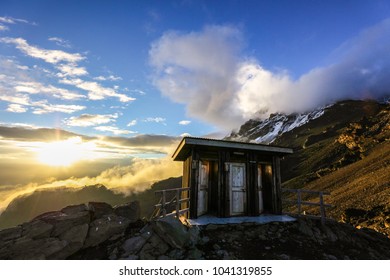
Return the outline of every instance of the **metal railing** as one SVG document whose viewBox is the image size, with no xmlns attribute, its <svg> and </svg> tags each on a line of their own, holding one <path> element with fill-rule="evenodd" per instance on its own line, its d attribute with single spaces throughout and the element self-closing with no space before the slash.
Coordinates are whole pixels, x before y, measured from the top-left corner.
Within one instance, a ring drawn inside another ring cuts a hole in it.
<svg viewBox="0 0 390 280">
<path fill-rule="evenodd" d="M 297 215 L 298 217 L 303 216 L 311 218 L 320 218 L 323 225 L 326 220 L 326 208 L 333 206 L 324 202 L 324 195 L 330 195 L 329 192 L 298 189 L 284 189 L 283 187 L 282 192 L 290 192 L 296 194 L 296 200 L 290 199 L 282 199 L 282 202 L 286 202 L 295 205 L 297 209 L 296 213 L 292 212 L 284 212 L 284 214 Z M 303 206 L 311 206 L 320 208 L 320 215 L 305 214 L 307 212 L 302 210 Z M 302 199 L 302 194 L 317 195 L 319 196 L 319 202 L 308 201 Z"/>
<path fill-rule="evenodd" d="M 189 211 L 189 203 L 190 199 L 189 197 L 190 192 L 190 188 L 173 188 L 175 189 L 170 189 L 155 191 L 155 195 L 162 195 L 158 203 L 154 205 L 154 210 L 151 219 L 157 219 L 163 217 L 174 215 L 178 218 Z M 187 192 L 187 198 L 182 198 L 182 192 Z M 187 207 L 182 209 L 182 203 L 187 203 Z"/>
</svg>

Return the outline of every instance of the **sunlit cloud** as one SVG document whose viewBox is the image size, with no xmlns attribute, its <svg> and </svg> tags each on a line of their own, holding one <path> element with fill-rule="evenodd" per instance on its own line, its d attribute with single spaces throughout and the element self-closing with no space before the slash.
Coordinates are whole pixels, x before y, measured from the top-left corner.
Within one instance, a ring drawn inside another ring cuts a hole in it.
<svg viewBox="0 0 390 280">
<path fill-rule="evenodd" d="M 48 38 L 48 40 L 56 43 L 56 45 L 67 48 L 71 48 L 71 45 L 69 41 L 58 37 L 52 37 Z"/>
<path fill-rule="evenodd" d="M 108 168 L 102 171 L 96 176 L 73 177 L 57 180 L 51 180 L 50 182 L 30 183 L 22 185 L 16 185 L 0 188 L 0 192 L 2 199 L 0 202 L 0 211 L 6 208 L 12 200 L 19 196 L 28 194 L 40 189 L 53 189 L 65 187 L 75 189 L 91 185 L 101 184 L 112 190 L 128 195 L 129 194 L 146 190 L 154 183 L 167 178 L 180 176 L 182 171 L 182 164 L 172 161 L 170 156 L 160 159 L 145 159 L 135 158 L 130 160 L 127 165 L 119 166 L 119 165 Z M 94 167 L 93 162 L 89 163 Z"/>
<path fill-rule="evenodd" d="M 15 104 L 24 105 L 31 105 L 30 99 L 28 95 L 26 94 L 18 94 L 12 95 L 0 94 L 0 100 L 8 102 Z"/>
<path fill-rule="evenodd" d="M 61 71 L 60 73 L 57 73 L 57 76 L 61 78 L 63 78 L 69 76 L 83 76 L 88 74 L 88 72 L 85 67 L 81 67 L 73 63 L 69 64 L 61 64 L 57 66 L 57 69 Z"/>
<path fill-rule="evenodd" d="M 14 24 L 15 22 L 12 18 L 8 17 L 0 17 L 0 22 L 5 23 L 7 23 Z"/>
<path fill-rule="evenodd" d="M 78 111 L 84 110 L 87 107 L 80 105 L 75 105 L 55 104 L 51 104 L 49 103 L 45 100 L 33 103 L 34 106 L 33 113 L 38 115 L 50 113 L 55 112 L 59 112 L 63 113 L 70 114 L 74 113 Z"/>
<path fill-rule="evenodd" d="M 134 120 L 130 121 L 127 125 L 128 127 L 135 126 L 137 124 L 137 120 Z"/>
<path fill-rule="evenodd" d="M 122 80 L 122 78 L 117 76 L 111 75 L 107 76 L 99 76 L 94 78 L 94 80 L 103 81 L 117 81 Z"/>
<path fill-rule="evenodd" d="M 41 59 L 48 63 L 55 64 L 62 62 L 75 63 L 81 61 L 85 59 L 85 57 L 78 53 L 71 53 L 65 52 L 61 50 L 49 50 L 33 46 L 28 44 L 26 40 L 22 38 L 12 38 L 7 37 L 3 38 L 0 38 L 0 42 L 11 44 L 15 44 L 15 47 L 27 55 L 36 58 Z"/>
<path fill-rule="evenodd" d="M 243 49 L 243 35 L 239 28 L 232 26 L 208 26 L 198 32 L 181 33 L 171 31 L 166 33 L 153 43 L 149 52 L 150 62 L 154 69 L 154 83 L 159 90 L 173 101 L 184 104 L 189 115 L 203 120 L 225 130 L 230 130 L 236 128 L 250 118 L 267 118 L 271 113 L 280 112 L 285 113 L 302 112 L 340 100 L 350 98 L 354 99 L 377 98 L 390 93 L 390 65 L 388 57 L 390 50 L 390 18 L 363 31 L 356 37 L 346 42 L 334 52 L 334 60 L 327 66 L 315 68 L 297 79 L 292 78 L 287 70 L 271 71 L 263 67 L 257 59 L 244 54 Z"/>
<path fill-rule="evenodd" d="M 6 26 L 0 23 L 0 31 L 3 31 L 8 30 L 10 29 Z"/>
<path fill-rule="evenodd" d="M 89 99 L 94 100 L 102 100 L 108 97 L 114 97 L 118 98 L 120 102 L 131 102 L 135 100 L 135 98 L 127 96 L 127 95 L 120 93 L 118 93 L 115 89 L 107 87 L 105 87 L 98 83 L 97 82 L 85 81 L 81 79 L 61 79 L 60 81 L 61 83 L 75 86 L 88 92 L 88 95 Z"/>
<path fill-rule="evenodd" d="M 6 25 L 21 23 L 36 25 L 35 23 L 27 21 L 27 20 L 10 17 L 6 16 L 7 17 L 0 17 L 0 31 L 4 31 L 9 30 L 9 27 Z"/>
<path fill-rule="evenodd" d="M 146 95 L 146 92 L 142 90 L 138 89 L 135 89 L 130 91 L 140 95 Z"/>
<path fill-rule="evenodd" d="M 37 160 L 42 163 L 52 166 L 68 166 L 78 161 L 83 160 L 91 160 L 95 159 L 95 155 L 93 151 L 96 149 L 94 142 L 83 142 L 81 137 L 73 137 L 63 141 L 58 141 L 50 143 L 46 143 L 37 149 Z"/>
<path fill-rule="evenodd" d="M 192 122 L 188 120 L 182 120 L 181 122 L 180 120 L 178 124 L 185 126 L 190 124 Z"/>
<path fill-rule="evenodd" d="M 24 23 L 29 24 L 36 25 L 36 23 L 27 21 L 28 20 L 16 18 L 5 16 L 7 17 L 0 17 L 0 22 L 9 24 Z"/>
<path fill-rule="evenodd" d="M 93 126 L 113 122 L 118 118 L 118 114 L 98 115 L 100 114 L 83 114 L 79 116 L 74 116 L 64 120 L 64 123 L 69 126 L 73 126 L 84 127 Z"/>
<path fill-rule="evenodd" d="M 67 100 L 77 100 L 83 98 L 85 98 L 85 96 L 73 91 L 68 90 L 63 88 L 56 87 L 52 85 L 45 85 L 38 82 L 18 82 L 16 86 L 14 88 L 16 92 L 34 94 L 47 94 L 52 96 L 56 98 Z"/>
<path fill-rule="evenodd" d="M 115 146 L 126 147 L 149 147 L 154 150 L 157 148 L 161 150 L 163 146 L 164 147 L 168 147 L 175 146 L 180 140 L 180 138 L 164 135 L 140 134 L 133 137 L 104 137 L 102 138 L 104 142 L 109 143 Z M 169 151 L 164 150 L 165 152 Z"/>
<path fill-rule="evenodd" d="M 149 117 L 143 120 L 145 122 L 149 122 L 160 123 L 166 125 L 165 120 L 166 122 L 166 118 L 160 117 Z"/>
<path fill-rule="evenodd" d="M 40 128 L 27 124 L 0 124 L 0 176 L 3 180 L 0 184 L 0 195 L 2 199 L 0 207 L 6 207 L 11 200 L 18 195 L 24 194 L 42 188 L 71 187 L 82 187 L 86 185 L 103 184 L 118 191 L 125 193 L 136 191 L 141 191 L 149 187 L 153 182 L 180 175 L 182 166 L 178 163 L 171 160 L 171 156 L 180 139 L 163 135 L 138 135 L 133 137 L 107 136 L 91 137 L 77 134 L 60 129 Z M 25 170 L 16 173 L 11 170 Z"/>
<path fill-rule="evenodd" d="M 19 104 L 9 104 L 6 110 L 6 111 L 16 113 L 23 113 L 27 112 L 28 109 L 25 107 Z"/>
<path fill-rule="evenodd" d="M 103 132 L 110 132 L 114 134 L 115 135 L 120 135 L 133 134 L 138 132 L 127 130 L 123 130 L 113 126 L 96 126 L 98 127 L 94 127 L 94 129 Z"/>
<path fill-rule="evenodd" d="M 86 109 L 86 107 L 82 105 L 53 104 L 49 103 L 47 100 L 31 101 L 28 95 L 24 94 L 15 94 L 15 96 L 5 95 L 0 95 L 0 100 L 5 101 L 11 103 L 11 108 L 19 108 L 21 111 L 23 107 L 26 111 L 28 109 L 24 106 L 30 106 L 33 114 L 45 114 L 55 112 L 60 112 L 69 114 Z M 10 112 L 14 112 L 16 111 L 7 110 Z"/>
</svg>

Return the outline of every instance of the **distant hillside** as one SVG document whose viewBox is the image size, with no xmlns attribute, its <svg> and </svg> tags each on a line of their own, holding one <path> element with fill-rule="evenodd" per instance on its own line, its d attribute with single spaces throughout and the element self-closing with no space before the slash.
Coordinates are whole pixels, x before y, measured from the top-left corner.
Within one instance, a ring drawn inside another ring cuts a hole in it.
<svg viewBox="0 0 390 280">
<path fill-rule="evenodd" d="M 84 203 L 91 201 L 100 202 L 106 202 L 113 205 L 117 205 L 136 200 L 140 201 L 141 209 L 141 217 L 150 217 L 153 210 L 153 205 L 157 203 L 158 199 L 154 193 L 157 190 L 179 187 L 181 186 L 181 177 L 177 178 L 170 178 L 153 184 L 151 188 L 141 193 L 136 193 L 126 196 L 121 193 L 116 193 L 102 185 L 87 186 L 80 189 L 62 188 L 38 190 L 28 195 L 18 197 L 14 199 L 0 216 L 0 229 L 11 227 L 30 220 L 42 213 L 56 210 L 65 206 Z"/>
</svg>

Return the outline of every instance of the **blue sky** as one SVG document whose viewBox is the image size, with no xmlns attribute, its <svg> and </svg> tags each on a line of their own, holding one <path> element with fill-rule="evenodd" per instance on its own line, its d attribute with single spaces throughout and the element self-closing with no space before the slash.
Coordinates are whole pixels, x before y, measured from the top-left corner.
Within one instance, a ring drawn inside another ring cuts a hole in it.
<svg viewBox="0 0 390 280">
<path fill-rule="evenodd" d="M 78 54 L 83 58 L 75 63 L 88 73 L 65 77 L 89 82 L 93 82 L 134 99 L 134 101 L 121 102 L 117 97 L 103 97 L 99 100 L 85 98 L 88 91 L 76 86 L 74 82 L 64 83 L 58 76 L 58 66 L 69 62 L 49 63 L 41 58 L 35 58 L 17 48 L 17 43 L 0 43 L 0 54 L 3 61 L 9 59 L 20 67 L 29 67 L 28 74 L 44 86 L 50 85 L 69 90 L 84 97 L 76 99 L 53 98 L 50 93 L 29 95 L 36 101 L 44 99 L 50 104 L 78 105 L 84 108 L 71 113 L 55 112 L 37 114 L 32 108 L 24 107 L 28 111 L 17 113 L 6 111 L 11 102 L 0 101 L 0 115 L 3 123 L 25 123 L 47 127 L 56 127 L 90 135 L 101 133 L 133 136 L 137 134 L 164 134 L 176 136 L 186 133 L 199 136 L 224 129 L 233 128 L 238 122 L 231 126 L 220 125 L 220 122 L 193 112 L 183 100 L 162 93 L 154 81 L 155 67 L 150 62 L 150 52 L 152 45 L 168 32 L 176 32 L 182 36 L 197 32 L 201 34 L 208 26 L 229 27 L 240 34 L 233 35 L 232 44 L 239 44 L 239 50 L 232 51 L 241 59 L 252 59 L 263 68 L 272 72 L 287 71 L 291 79 L 297 79 L 317 67 L 330 65 L 333 52 L 346 41 L 359 35 L 364 29 L 379 23 L 389 17 L 389 1 L 1 1 L 0 8 L 3 18 L 13 19 L 14 23 L 1 22 L 4 27 L 0 34 L 4 38 L 23 38 L 28 45 L 44 50 L 59 50 L 72 54 Z M 100 123 L 101 130 L 97 130 L 92 126 L 69 126 L 69 119 L 84 114 L 105 116 L 104 123 Z M 24 111 L 18 106 L 14 105 L 14 111 Z"/>
<path fill-rule="evenodd" d="M 149 186 L 154 181 L 181 174 L 181 166 L 171 162 L 170 155 L 183 135 L 222 137 L 251 118 L 264 118 L 275 112 L 302 112 L 346 98 L 360 99 L 385 97 L 390 91 L 390 1 L 369 0 L 339 1 L 228 1 L 97 1 L 30 1 L 2 0 L 0 4 L 0 189 L 0 210 L 15 196 L 41 187 L 78 186 L 101 183 L 124 192 Z"/>
</svg>

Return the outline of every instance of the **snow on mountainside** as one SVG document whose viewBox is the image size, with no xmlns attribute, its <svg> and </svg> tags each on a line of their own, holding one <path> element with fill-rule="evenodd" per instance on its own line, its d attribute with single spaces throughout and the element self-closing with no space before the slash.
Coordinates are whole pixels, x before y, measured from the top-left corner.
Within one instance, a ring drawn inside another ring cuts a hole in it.
<svg viewBox="0 0 390 280">
<path fill-rule="evenodd" d="M 226 139 L 230 140 L 246 142 L 253 142 L 258 143 L 269 144 L 273 142 L 277 137 L 285 133 L 303 125 L 314 119 L 318 118 L 324 114 L 325 110 L 328 106 L 319 108 L 311 112 L 303 113 L 298 113 L 287 115 L 279 113 L 275 114 L 271 114 L 270 117 L 264 120 L 248 120 L 245 124 L 241 126 L 238 132 L 232 132 L 230 136 L 226 137 Z"/>
</svg>

